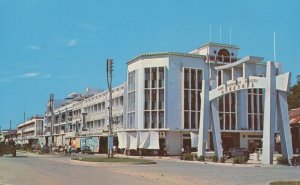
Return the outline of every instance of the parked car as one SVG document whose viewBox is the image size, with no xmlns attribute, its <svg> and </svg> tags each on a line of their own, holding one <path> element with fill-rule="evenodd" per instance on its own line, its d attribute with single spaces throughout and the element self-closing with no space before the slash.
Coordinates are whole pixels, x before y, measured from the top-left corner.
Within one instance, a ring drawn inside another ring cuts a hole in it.
<svg viewBox="0 0 300 185">
<path fill-rule="evenodd" d="M 248 160 L 250 156 L 249 152 L 247 148 L 240 148 L 236 147 L 238 148 L 230 148 L 228 152 L 228 156 L 229 158 L 241 156 L 247 157 Z"/>
<path fill-rule="evenodd" d="M 94 153 L 90 148 L 89 146 L 83 146 L 82 150 L 81 148 L 81 153 L 83 154 L 87 153 L 85 154 L 94 154 Z"/>
<path fill-rule="evenodd" d="M 2 155 L 7 155 L 11 154 L 14 157 L 16 157 L 16 148 L 14 142 L 7 143 L 1 142 L 0 143 L 0 157 L 4 156 Z"/>
<path fill-rule="evenodd" d="M 41 148 L 41 153 L 50 153 L 50 149 L 49 146 L 45 145 Z"/>
</svg>

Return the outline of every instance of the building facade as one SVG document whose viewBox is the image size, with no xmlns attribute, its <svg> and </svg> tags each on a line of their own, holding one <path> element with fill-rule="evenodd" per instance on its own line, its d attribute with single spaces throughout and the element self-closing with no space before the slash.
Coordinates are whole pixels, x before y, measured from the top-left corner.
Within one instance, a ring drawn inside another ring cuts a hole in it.
<svg viewBox="0 0 300 185">
<path fill-rule="evenodd" d="M 238 77 L 261 76 L 265 76 L 266 70 L 266 65 L 262 62 L 262 58 L 254 57 L 242 64 L 247 66 L 244 72 L 241 68 L 218 70 L 215 68 L 230 63 L 234 63 L 239 60 L 238 55 L 239 46 L 214 43 L 209 43 L 189 53 L 151 53 L 141 55 L 128 62 L 127 93 L 127 121 L 123 128 L 127 132 L 138 132 L 153 131 L 158 132 L 159 142 L 159 146 L 165 146 L 169 154 L 177 154 L 181 152 L 181 148 L 196 148 L 197 145 L 193 141 L 197 136 L 199 128 L 201 109 L 202 80 L 210 81 L 210 88 L 219 86 Z M 252 151 L 256 148 L 261 146 L 262 142 L 263 102 L 263 89 L 252 89 L 227 94 L 218 98 L 219 107 L 220 125 L 223 149 L 227 150 L 231 147 L 245 147 Z M 211 132 L 210 130 L 207 145 L 207 149 L 213 149 L 212 142 Z"/>
<path fill-rule="evenodd" d="M 77 148 L 88 144 L 97 152 L 107 152 L 108 123 L 108 109 L 112 104 L 113 114 L 113 124 L 114 144 L 120 148 L 147 154 L 155 151 L 166 152 L 170 155 L 180 154 L 183 148 L 193 151 L 197 149 L 200 125 L 202 121 L 209 126 L 205 143 L 205 149 L 214 150 L 212 119 L 210 115 L 202 117 L 209 109 L 202 104 L 209 98 L 204 98 L 204 94 L 219 87 L 226 86 L 226 91 L 220 88 L 220 92 L 224 91 L 221 95 L 216 96 L 217 104 L 221 144 L 224 151 L 232 147 L 241 147 L 248 148 L 250 152 L 262 147 L 262 143 L 264 119 L 265 87 L 253 88 L 248 87 L 252 83 L 249 78 L 264 78 L 267 73 L 267 66 L 262 57 L 238 57 L 239 46 L 223 44 L 210 42 L 188 53 L 169 52 L 159 53 L 149 53 L 143 54 L 127 62 L 127 78 L 124 84 L 114 88 L 112 94 L 113 100 L 109 103 L 108 91 L 96 92 L 88 92 L 81 94 L 73 94 L 68 101 L 55 108 L 50 99 L 45 119 L 44 143 L 58 145 L 70 144 Z M 204 82 L 208 83 L 208 90 L 203 89 Z M 239 82 L 242 88 L 237 91 L 233 88 L 239 87 Z M 275 124 L 275 134 L 279 130 Z M 239 79 L 248 79 L 240 83 Z M 275 69 L 279 72 L 279 65 Z"/>
<path fill-rule="evenodd" d="M 43 136 L 44 118 L 45 117 L 41 116 L 35 115 L 37 116 L 33 116 L 28 120 L 23 123 L 19 124 L 17 127 L 17 141 L 16 143 L 21 145 L 22 146 L 31 146 L 29 147 L 36 145 L 38 142 L 39 138 Z"/>
<path fill-rule="evenodd" d="M 55 102 L 54 98 L 49 100 L 47 111 L 45 118 L 45 129 L 44 140 L 46 145 L 52 145 L 58 147 L 62 147 L 67 144 L 79 149 L 80 148 L 86 145 L 90 146 L 96 152 L 107 152 L 108 122 L 108 113 L 109 95 L 108 91 L 102 91 L 89 89 L 84 93 L 79 94 L 73 93 L 68 96 L 66 101 L 59 105 L 54 106 Z M 125 86 L 123 84 L 112 89 L 113 129 L 117 130 L 121 128 L 123 124 L 124 102 L 123 93 L 124 95 Z"/>
</svg>

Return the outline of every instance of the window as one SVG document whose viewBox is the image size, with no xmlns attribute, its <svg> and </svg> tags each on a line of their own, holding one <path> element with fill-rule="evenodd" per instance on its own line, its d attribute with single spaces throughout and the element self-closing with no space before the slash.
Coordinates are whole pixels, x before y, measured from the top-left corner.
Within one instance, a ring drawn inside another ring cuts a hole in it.
<svg viewBox="0 0 300 185">
<path fill-rule="evenodd" d="M 200 113 L 201 109 L 201 102 L 202 80 L 202 70 L 198 69 L 188 68 L 184 68 L 183 73 L 184 82 L 183 87 L 184 85 L 183 96 L 183 128 L 186 129 L 197 129 L 200 117 Z"/>
<path fill-rule="evenodd" d="M 157 69 L 155 68 L 151 68 L 151 80 L 152 88 L 156 88 L 157 86 Z"/>
<path fill-rule="evenodd" d="M 220 129 L 223 130 L 236 130 L 237 126 L 236 125 L 236 114 L 237 116 L 236 107 L 236 93 L 229 93 L 227 94 L 222 96 L 218 98 L 219 107 L 220 125 Z"/>
<path fill-rule="evenodd" d="M 150 112 L 149 111 L 145 111 L 144 114 L 144 119 L 145 117 L 144 121 L 145 123 L 144 124 L 144 128 L 150 128 Z"/>
<path fill-rule="evenodd" d="M 164 87 L 164 68 L 163 67 L 159 67 L 159 86 L 160 88 Z"/>
<path fill-rule="evenodd" d="M 263 123 L 263 97 L 262 99 L 263 93 L 263 89 L 249 89 L 248 92 L 248 129 L 251 130 L 258 130 L 262 131 Z"/>
<path fill-rule="evenodd" d="M 128 101 L 127 106 L 127 123 L 126 127 L 129 128 L 134 128 L 135 126 L 135 81 L 136 77 L 135 75 L 135 71 L 132 71 L 128 73 L 128 92 L 127 96 Z"/>
<path fill-rule="evenodd" d="M 144 109 L 146 110 L 150 110 L 150 90 L 145 90 L 145 96 Z"/>
<path fill-rule="evenodd" d="M 150 88 L 150 68 L 145 68 L 145 88 Z"/>
<path fill-rule="evenodd" d="M 160 111 L 162 109 L 164 109 L 164 89 L 159 89 L 159 107 Z"/>
<path fill-rule="evenodd" d="M 151 128 L 158 128 L 157 123 L 157 113 L 158 112 L 154 111 L 152 113 L 152 119 Z"/>
<path fill-rule="evenodd" d="M 164 67 L 153 67 L 149 68 L 145 68 L 144 71 L 145 86 L 144 87 L 144 128 L 164 128 L 164 111 L 165 97 L 164 99 L 165 93 L 164 88 L 165 72 Z"/>
</svg>

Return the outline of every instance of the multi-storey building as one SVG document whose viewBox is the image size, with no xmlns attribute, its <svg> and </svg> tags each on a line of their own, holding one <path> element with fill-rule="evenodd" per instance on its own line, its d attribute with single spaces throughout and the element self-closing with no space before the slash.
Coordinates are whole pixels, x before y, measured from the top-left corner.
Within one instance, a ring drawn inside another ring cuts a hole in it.
<svg viewBox="0 0 300 185">
<path fill-rule="evenodd" d="M 78 149 L 80 145 L 90 145 L 86 143 L 92 144 L 96 152 L 106 152 L 107 148 L 108 124 L 108 109 L 109 95 L 108 91 L 90 90 L 82 94 L 72 94 L 67 98 L 68 100 L 61 104 L 53 108 L 51 112 L 51 102 L 49 103 L 49 107 L 45 117 L 46 122 L 45 139 L 45 144 L 49 144 L 51 143 L 56 146 L 64 146 L 65 144 L 72 145 Z M 116 130 L 121 128 L 123 124 L 124 99 L 123 97 L 125 85 L 121 85 L 112 89 L 112 97 L 113 129 Z M 53 104 L 55 104 L 54 100 Z"/>
<path fill-rule="evenodd" d="M 216 89 L 223 94 L 217 96 L 219 126 L 221 134 L 222 149 L 227 150 L 231 147 L 244 147 L 252 151 L 262 145 L 265 91 L 264 87 L 255 88 L 249 87 L 251 78 L 265 77 L 267 72 L 267 65 L 263 62 L 263 58 L 250 56 L 241 58 L 238 57 L 238 46 L 210 42 L 188 53 L 168 52 L 143 54 L 127 62 L 127 81 L 122 85 L 114 88 L 112 93 L 113 125 L 114 143 L 123 149 L 144 151 L 163 150 L 172 155 L 179 154 L 182 147 L 196 149 L 200 123 L 204 121 L 210 126 L 205 144 L 207 149 L 213 149 L 212 117 L 203 118 L 204 112 L 210 112 L 202 102 L 206 101 L 203 89 L 204 82 L 208 82 L 209 91 Z M 71 100 L 59 107 L 47 112 L 46 117 L 46 137 L 52 136 L 52 141 L 57 145 L 68 143 L 74 145 L 78 148 L 80 145 L 92 145 L 95 151 L 105 152 L 107 148 L 108 124 L 108 110 L 109 104 L 108 91 L 74 96 Z M 55 141 L 54 137 L 61 137 L 60 142 Z M 276 70 L 280 70 L 277 65 Z"/>
<path fill-rule="evenodd" d="M 166 147 L 168 154 L 176 154 L 180 153 L 182 147 L 197 147 L 193 142 L 193 135 L 198 133 L 201 111 L 208 111 L 201 109 L 202 80 L 209 81 L 210 89 L 212 89 L 240 77 L 248 78 L 250 76 L 265 76 L 266 72 L 266 64 L 262 62 L 262 58 L 258 57 L 251 57 L 247 60 L 238 58 L 239 46 L 214 43 L 211 42 L 189 53 L 180 53 L 172 52 L 143 54 L 133 59 L 128 62 L 127 86 L 128 88 L 126 96 L 127 100 L 127 119 L 124 125 L 124 131 L 130 134 L 133 142 L 144 136 L 136 136 L 140 133 L 145 134 L 145 132 L 158 132 L 151 140 L 159 141 L 158 148 Z M 229 93 L 218 98 L 221 135 L 223 148 L 226 150 L 231 147 L 245 147 L 253 150 L 257 147 L 261 147 L 263 114 L 263 89 L 251 89 Z M 219 67 L 229 63 L 241 63 L 236 68 L 225 68 Z M 210 129 L 207 144 L 207 148 L 213 149 L 212 142 L 212 134 Z M 136 149 L 140 147 L 138 142 L 137 146 L 130 144 L 132 149 Z M 241 66 L 245 66 L 244 70 Z"/>
<path fill-rule="evenodd" d="M 36 115 L 37 116 L 33 116 L 28 120 L 23 123 L 19 124 L 17 127 L 17 142 L 18 144 L 30 146 L 35 145 L 38 143 L 39 138 L 43 136 L 43 128 L 44 118 L 45 117 Z"/>
</svg>

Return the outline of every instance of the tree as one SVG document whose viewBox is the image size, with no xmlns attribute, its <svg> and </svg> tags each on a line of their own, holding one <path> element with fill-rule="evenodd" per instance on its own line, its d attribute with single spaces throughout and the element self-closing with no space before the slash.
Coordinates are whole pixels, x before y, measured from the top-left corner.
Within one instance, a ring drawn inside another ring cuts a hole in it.
<svg viewBox="0 0 300 185">
<path fill-rule="evenodd" d="M 290 92 L 288 96 L 288 101 L 289 109 L 291 109 L 300 108 L 300 85 L 299 74 L 297 77 L 298 81 L 297 79 L 297 84 L 296 84 L 290 88 Z"/>
</svg>

